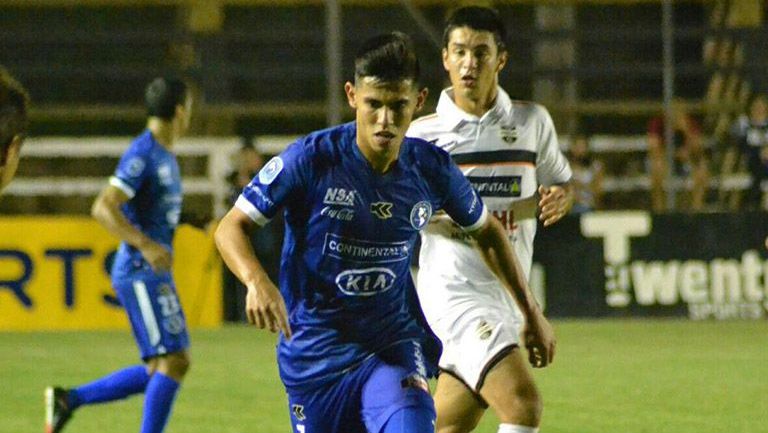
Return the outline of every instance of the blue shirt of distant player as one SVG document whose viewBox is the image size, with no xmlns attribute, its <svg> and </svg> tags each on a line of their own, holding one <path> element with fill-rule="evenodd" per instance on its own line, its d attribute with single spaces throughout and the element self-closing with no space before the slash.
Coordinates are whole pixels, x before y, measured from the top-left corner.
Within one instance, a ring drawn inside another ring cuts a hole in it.
<svg viewBox="0 0 768 433">
<path fill-rule="evenodd" d="M 121 209 L 130 223 L 156 242 L 171 250 L 174 233 L 181 213 L 182 193 L 180 170 L 175 156 L 154 139 L 150 131 L 146 130 L 134 140 L 121 158 L 114 175 L 110 180 L 110 184 L 122 190 L 130 198 Z M 131 272 L 150 269 L 140 252 L 134 247 L 122 241 L 116 255 L 112 270 L 112 278 L 129 277 Z"/>
<path fill-rule="evenodd" d="M 464 228 L 475 229 L 484 223 L 487 213 L 482 202 L 446 152 L 422 140 L 406 138 L 402 144 L 398 160 L 384 176 L 374 172 L 356 144 L 356 128 L 354 122 L 314 133 L 297 141 L 268 163 L 243 191 L 235 205 L 261 226 L 269 221 L 282 206 L 285 210 L 286 229 L 281 261 L 280 290 L 286 302 L 293 337 L 290 341 L 280 338 L 278 356 L 281 378 L 287 387 L 326 383 L 370 356 L 401 341 L 426 339 L 426 333 L 411 313 L 407 300 L 414 289 L 409 270 L 410 255 L 418 235 L 434 212 L 443 209 Z"/>
</svg>

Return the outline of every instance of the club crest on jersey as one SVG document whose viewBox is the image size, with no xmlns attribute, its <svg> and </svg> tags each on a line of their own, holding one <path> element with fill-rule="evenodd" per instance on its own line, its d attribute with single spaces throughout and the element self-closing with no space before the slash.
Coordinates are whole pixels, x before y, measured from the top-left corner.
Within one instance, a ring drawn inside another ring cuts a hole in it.
<svg viewBox="0 0 768 433">
<path fill-rule="evenodd" d="M 518 138 L 518 134 L 516 126 L 509 127 L 501 127 L 500 133 L 500 137 L 505 143 L 511 144 L 515 142 Z"/>
<path fill-rule="evenodd" d="M 356 190 L 349 190 L 342 188 L 334 188 L 332 187 L 327 189 L 323 202 L 324 204 L 331 205 L 354 206 L 355 197 L 357 193 Z"/>
<path fill-rule="evenodd" d="M 416 204 L 412 209 L 410 216 L 410 221 L 412 225 L 416 230 L 420 230 L 426 226 L 432 214 L 432 208 L 430 203 L 426 201 L 421 201 Z"/>
<path fill-rule="evenodd" d="M 260 182 L 265 185 L 269 185 L 275 180 L 279 173 L 283 170 L 284 166 L 283 160 L 278 156 L 274 156 L 259 172 L 258 177 Z"/>
<path fill-rule="evenodd" d="M 391 210 L 393 206 L 393 203 L 387 202 L 374 202 L 376 203 L 371 203 L 370 207 L 370 211 L 380 219 L 387 219 L 392 217 Z"/>
<path fill-rule="evenodd" d="M 169 164 L 163 164 L 159 166 L 157 172 L 160 183 L 167 186 L 173 184 L 173 170 Z"/>
</svg>

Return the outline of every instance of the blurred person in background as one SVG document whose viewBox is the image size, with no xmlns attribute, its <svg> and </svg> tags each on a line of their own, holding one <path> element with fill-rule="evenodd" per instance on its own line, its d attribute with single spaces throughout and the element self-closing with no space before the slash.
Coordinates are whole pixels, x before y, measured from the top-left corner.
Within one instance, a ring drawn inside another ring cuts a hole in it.
<svg viewBox="0 0 768 433">
<path fill-rule="evenodd" d="M 751 98 L 748 108 L 748 113 L 740 116 L 735 123 L 732 132 L 733 139 L 746 159 L 747 165 L 751 178 L 751 184 L 746 196 L 746 204 L 749 209 L 765 209 L 765 204 L 763 200 L 762 182 L 768 178 L 768 95 L 759 92 Z"/>
<path fill-rule="evenodd" d="M 246 188 L 219 225 L 215 237 L 224 261 L 248 287 L 247 309 L 250 323 L 280 333 L 277 350 L 280 375 L 287 391 L 293 431 L 312 433 L 434 433 L 435 411 L 427 380 L 436 363 L 437 343 L 422 322 L 410 273 L 410 260 L 419 232 L 426 227 L 433 212 L 444 210 L 482 249 L 486 258 L 497 260 L 505 287 L 513 292 L 531 319 L 530 343 L 548 363 L 554 355 L 554 338 L 531 293 L 501 224 L 489 215 L 485 205 L 447 153 L 423 140 L 404 136 L 415 112 L 423 106 L 428 91 L 419 84 L 419 65 L 411 39 L 404 34 L 395 32 L 366 40 L 355 58 L 355 81 L 344 84 L 348 103 L 355 111 L 355 121 L 316 132 L 299 139 L 278 156 L 270 160 Z M 282 255 L 279 290 L 268 278 L 250 246 L 248 232 L 268 221 L 284 207 L 286 234 Z"/>
<path fill-rule="evenodd" d="M 574 189 L 574 203 L 572 209 L 572 213 L 582 213 L 591 211 L 600 208 L 603 192 L 603 185 L 604 171 L 602 162 L 594 158 L 590 150 L 590 145 L 588 137 L 581 135 L 576 135 L 570 146 L 567 154 L 573 174 L 571 182 Z"/>
<path fill-rule="evenodd" d="M 189 341 L 185 320 L 171 272 L 173 236 L 181 214 L 182 192 L 180 171 L 173 149 L 176 142 L 189 128 L 192 103 L 192 97 L 185 82 L 172 78 L 157 78 L 148 85 L 145 92 L 145 102 L 148 114 L 146 130 L 133 141 L 121 158 L 115 172 L 92 206 L 92 216 L 121 241 L 111 272 L 112 284 L 127 314 L 144 364 L 131 366 L 75 388 L 49 387 L 46 391 L 46 433 L 60 432 L 76 410 L 82 406 L 119 400 L 138 393 L 145 393 L 141 433 L 159 433 L 164 430 L 178 390 L 190 364 L 188 353 Z"/>
<path fill-rule="evenodd" d="M 674 134 L 673 146 L 674 158 L 672 174 L 677 177 L 688 178 L 692 181 L 689 209 L 693 211 L 700 211 L 704 208 L 709 179 L 708 160 L 706 156 L 700 127 L 698 123 L 687 110 L 683 101 L 675 100 L 672 107 L 672 123 Z M 665 120 L 663 116 L 657 116 L 650 120 L 647 133 L 648 147 L 648 158 L 651 186 L 651 199 L 652 209 L 656 212 L 668 211 L 665 184 L 670 173 L 664 136 L 665 132 Z"/>
<path fill-rule="evenodd" d="M 567 160 L 560 150 L 554 125 L 546 108 L 535 103 L 512 100 L 499 85 L 499 74 L 508 61 L 505 26 L 495 10 L 483 7 L 465 7 L 455 11 L 444 28 L 442 59 L 452 86 L 442 91 L 435 114 L 414 121 L 407 135 L 424 139 L 448 152 L 504 227 L 505 243 L 514 249 L 524 280 L 528 280 L 531 271 L 537 204 L 544 227 L 553 224 L 566 215 L 572 204 L 571 172 Z M 434 395 L 437 412 L 437 432 L 442 433 L 470 432 L 490 406 L 500 419 L 499 433 L 532 433 L 538 431 L 542 410 L 542 401 L 521 347 L 527 347 L 529 364 L 536 368 L 546 367 L 552 359 L 531 343 L 543 328 L 550 337 L 554 349 L 554 335 L 537 302 L 531 298 L 533 310 L 499 281 L 497 263 L 489 262 L 478 252 L 477 243 L 450 220 L 437 216 L 422 233 L 417 288 L 422 308 L 431 327 L 443 343 L 443 353 L 438 364 L 441 370 Z"/>
<path fill-rule="evenodd" d="M 22 85 L 11 76 L 4 68 L 0 65 L 0 194 L 9 183 L 15 174 L 18 166 L 22 144 L 27 133 L 28 125 L 29 95 Z"/>
<path fill-rule="evenodd" d="M 227 204 L 228 208 L 233 206 L 242 191 L 264 165 L 264 157 L 251 142 L 244 142 L 238 151 L 233 154 L 231 159 L 234 169 L 228 174 L 226 179 L 230 187 L 230 192 Z M 269 225 L 260 230 L 254 230 L 250 236 L 251 244 L 258 259 L 262 264 L 271 280 L 277 280 L 279 271 L 279 252 L 281 248 L 282 232 L 282 220 L 279 213 Z M 243 322 L 247 321 L 245 300 L 247 292 L 246 288 L 227 266 L 222 267 L 223 276 L 224 320 Z"/>
</svg>

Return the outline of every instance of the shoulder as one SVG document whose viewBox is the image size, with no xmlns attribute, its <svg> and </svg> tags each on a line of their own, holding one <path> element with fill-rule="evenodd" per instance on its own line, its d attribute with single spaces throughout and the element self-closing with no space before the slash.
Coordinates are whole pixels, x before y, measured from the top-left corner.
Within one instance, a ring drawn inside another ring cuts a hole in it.
<svg viewBox="0 0 768 433">
<path fill-rule="evenodd" d="M 343 154 L 343 149 L 350 141 L 354 141 L 355 134 L 352 124 L 344 124 L 338 126 L 316 131 L 300 138 L 286 148 L 285 155 L 305 163 L 312 164 L 326 164 L 336 162 L 340 159 Z"/>
<path fill-rule="evenodd" d="M 428 141 L 441 134 L 447 132 L 448 127 L 445 124 L 442 119 L 437 113 L 432 113 L 434 114 L 427 115 L 414 120 L 411 124 L 406 135 L 410 137 L 415 137 L 422 138 Z"/>
<path fill-rule="evenodd" d="M 154 139 L 148 130 L 137 136 L 133 139 L 125 152 L 127 154 L 147 156 L 150 156 L 155 145 Z"/>
<path fill-rule="evenodd" d="M 543 105 L 535 102 L 523 100 L 511 100 L 509 110 L 511 112 L 513 117 L 518 117 L 526 120 L 544 124 L 551 123 L 551 117 L 547 108 Z"/>
<path fill-rule="evenodd" d="M 407 146 L 407 154 L 409 155 L 410 163 L 418 167 L 425 175 L 429 175 L 435 169 L 441 166 L 449 165 L 451 160 L 449 153 L 432 143 L 422 138 L 410 137 L 406 137 L 402 145 Z"/>
</svg>

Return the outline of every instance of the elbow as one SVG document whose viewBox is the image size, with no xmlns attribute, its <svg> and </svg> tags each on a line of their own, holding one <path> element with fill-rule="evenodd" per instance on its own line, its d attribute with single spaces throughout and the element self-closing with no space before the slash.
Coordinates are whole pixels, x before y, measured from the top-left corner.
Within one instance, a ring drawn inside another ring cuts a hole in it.
<svg viewBox="0 0 768 433">
<path fill-rule="evenodd" d="M 101 197 L 98 197 L 94 202 L 91 207 L 90 211 L 90 215 L 95 219 L 100 222 L 103 220 L 103 205 Z"/>
</svg>

